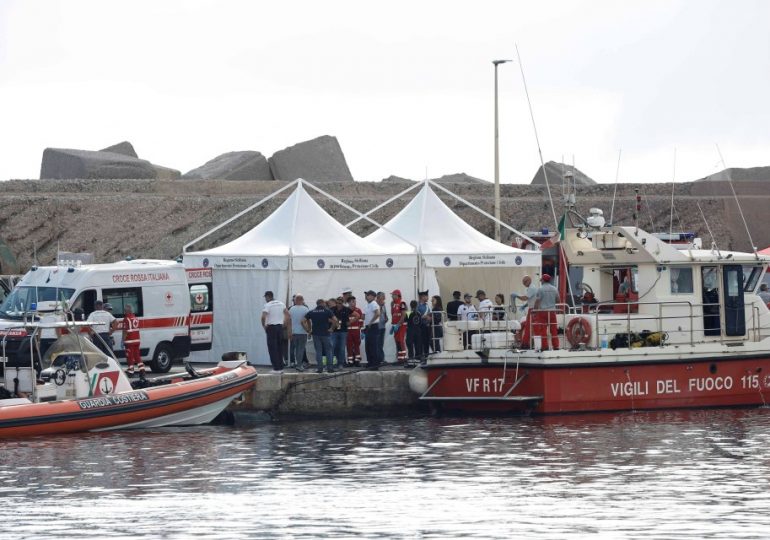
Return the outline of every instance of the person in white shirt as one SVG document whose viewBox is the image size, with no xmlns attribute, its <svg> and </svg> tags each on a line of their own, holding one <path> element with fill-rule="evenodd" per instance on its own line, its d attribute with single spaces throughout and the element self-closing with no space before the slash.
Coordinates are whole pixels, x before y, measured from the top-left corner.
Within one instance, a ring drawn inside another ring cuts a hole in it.
<svg viewBox="0 0 770 540">
<path fill-rule="evenodd" d="M 491 319 L 492 312 L 494 308 L 492 301 L 486 297 L 485 291 L 481 290 L 477 290 L 476 297 L 479 301 L 479 305 L 477 310 L 482 320 L 486 321 L 490 321 Z"/>
<path fill-rule="evenodd" d="M 519 308 L 521 315 L 521 322 L 525 321 L 528 311 L 534 307 L 535 297 L 539 287 L 532 285 L 532 280 L 529 275 L 525 275 L 522 280 L 522 283 L 526 290 L 525 295 L 518 295 L 516 292 L 511 294 L 512 299 L 517 299 L 524 302 Z"/>
<path fill-rule="evenodd" d="M 478 313 L 475 307 L 472 303 L 472 295 L 469 293 L 464 293 L 464 301 L 463 305 L 459 306 L 457 313 L 458 321 L 473 321 L 478 320 Z M 463 346 L 466 350 L 471 342 L 471 336 L 477 333 L 477 330 L 467 330 L 467 327 L 463 334 Z"/>
<path fill-rule="evenodd" d="M 290 318 L 289 313 L 284 303 L 274 299 L 273 291 L 266 291 L 264 295 L 266 302 L 262 311 L 261 322 L 267 337 L 267 345 L 271 363 L 274 371 L 279 372 L 283 370 L 283 356 L 281 348 L 281 344 L 284 332 L 284 326 L 290 328 Z M 287 338 L 291 341 L 291 331 L 289 330 Z"/>
<path fill-rule="evenodd" d="M 105 310 L 103 301 L 96 301 L 94 305 L 95 309 L 87 318 L 87 322 L 92 323 L 91 333 L 96 335 L 93 340 L 94 344 L 108 356 L 114 356 L 113 350 L 114 342 L 113 344 L 112 334 L 117 324 L 116 319 L 109 311 Z"/>
<path fill-rule="evenodd" d="M 476 307 L 472 303 L 472 295 L 469 293 L 465 293 L 464 297 L 464 301 L 463 305 L 459 306 L 457 312 L 458 320 L 463 321 L 478 320 L 478 313 Z"/>
<path fill-rule="evenodd" d="M 366 305 L 364 311 L 364 322 L 365 350 L 368 368 L 379 369 L 379 354 L 377 348 L 379 340 L 380 305 L 375 301 L 377 294 L 372 290 L 365 291 Z"/>
</svg>

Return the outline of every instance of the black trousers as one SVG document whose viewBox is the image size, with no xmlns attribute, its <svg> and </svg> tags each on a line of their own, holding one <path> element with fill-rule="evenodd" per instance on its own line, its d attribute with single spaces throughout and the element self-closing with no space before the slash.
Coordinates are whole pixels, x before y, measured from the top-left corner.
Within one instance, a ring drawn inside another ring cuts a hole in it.
<svg viewBox="0 0 770 540">
<path fill-rule="evenodd" d="M 268 325 L 266 329 L 267 341 L 267 346 L 271 364 L 274 370 L 283 370 L 283 357 L 281 343 L 283 339 L 283 324 L 278 324 L 276 325 Z"/>
<path fill-rule="evenodd" d="M 365 349 L 368 366 L 377 366 L 380 364 L 379 351 L 379 329 L 377 324 L 373 324 L 366 327 L 365 332 Z"/>
<path fill-rule="evenodd" d="M 422 346 L 421 357 L 426 359 L 430 352 L 430 348 L 432 337 L 432 330 L 431 326 L 427 325 L 422 325 L 420 329 L 421 331 L 421 344 Z"/>
</svg>

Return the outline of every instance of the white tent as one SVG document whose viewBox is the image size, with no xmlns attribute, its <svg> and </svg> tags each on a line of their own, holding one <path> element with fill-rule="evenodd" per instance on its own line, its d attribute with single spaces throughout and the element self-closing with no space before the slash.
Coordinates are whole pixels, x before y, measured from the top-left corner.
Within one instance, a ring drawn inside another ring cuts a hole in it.
<svg viewBox="0 0 770 540">
<path fill-rule="evenodd" d="M 321 208 L 304 189 L 302 181 L 298 181 L 295 191 L 269 216 L 254 228 L 229 243 L 203 251 L 184 253 L 184 263 L 187 268 L 212 268 L 214 318 L 212 351 L 205 356 L 216 360 L 226 351 L 246 351 L 252 363 L 268 364 L 265 335 L 260 323 L 264 292 L 270 290 L 289 307 L 292 294 L 302 293 L 309 308 L 315 307 L 316 298 L 338 297 L 343 287 L 350 286 L 362 305 L 364 291 L 370 289 L 387 293 L 398 287 L 407 295 L 415 295 L 417 262 L 415 248 L 405 243 L 395 249 L 385 250 L 347 229 Z"/>
<path fill-rule="evenodd" d="M 541 255 L 539 251 L 522 250 L 493 240 L 466 223 L 441 201 L 427 182 L 412 201 L 387 223 L 365 238 L 387 250 L 396 250 L 410 244 L 417 247 L 420 258 L 420 266 L 418 286 L 420 290 L 428 289 L 431 295 L 439 293 L 445 303 L 450 299 L 453 290 L 475 293 L 476 289 L 484 289 L 491 299 L 496 293 L 504 293 L 506 300 L 510 291 L 522 292 L 521 279 L 527 274 L 536 275 L 540 273 Z"/>
</svg>

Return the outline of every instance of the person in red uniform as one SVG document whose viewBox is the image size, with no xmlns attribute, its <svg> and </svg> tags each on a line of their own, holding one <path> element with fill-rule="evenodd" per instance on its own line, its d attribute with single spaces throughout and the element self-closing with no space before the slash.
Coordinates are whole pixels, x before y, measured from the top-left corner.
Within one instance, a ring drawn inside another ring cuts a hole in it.
<svg viewBox="0 0 770 540">
<path fill-rule="evenodd" d="M 396 289 L 392 292 L 391 313 L 391 324 L 392 322 L 391 332 L 394 336 L 397 352 L 397 363 L 404 363 L 407 359 L 406 335 L 407 327 L 406 323 L 407 311 L 407 304 L 402 300 L 400 289 Z"/>
<path fill-rule="evenodd" d="M 136 369 L 139 373 L 143 375 L 145 371 L 145 367 L 141 359 L 139 321 L 134 313 L 131 304 L 126 304 L 124 308 L 123 331 L 122 330 L 123 341 L 128 369 L 127 371 L 129 375 L 133 375 Z"/>
<path fill-rule="evenodd" d="M 361 330 L 363 326 L 363 312 L 356 305 L 356 298 L 353 296 L 348 296 L 348 306 L 351 312 L 349 316 L 348 327 L 348 331 L 346 344 L 347 350 L 347 365 L 360 366 L 361 360 L 361 353 L 360 349 L 361 339 Z"/>
</svg>

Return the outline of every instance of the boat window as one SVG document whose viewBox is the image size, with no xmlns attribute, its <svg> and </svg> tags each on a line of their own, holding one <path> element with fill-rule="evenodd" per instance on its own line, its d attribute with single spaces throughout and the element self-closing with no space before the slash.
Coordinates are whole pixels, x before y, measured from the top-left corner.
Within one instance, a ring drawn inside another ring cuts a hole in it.
<svg viewBox="0 0 770 540">
<path fill-rule="evenodd" d="M 210 282 L 205 284 L 194 284 L 189 286 L 190 292 L 191 311 L 192 313 L 211 311 L 211 286 Z"/>
<path fill-rule="evenodd" d="M 125 305 L 129 304 L 132 306 L 134 313 L 137 317 L 143 317 L 142 289 L 138 287 L 134 288 L 128 288 L 106 289 L 102 290 L 102 295 L 104 302 L 110 303 L 113 308 L 113 315 L 117 318 L 122 318 L 125 312 L 124 309 Z"/>
<path fill-rule="evenodd" d="M 739 286 L 738 279 L 738 270 L 730 268 L 726 273 L 727 292 L 727 296 L 734 297 L 738 296 L 738 290 Z"/>
<path fill-rule="evenodd" d="M 743 274 L 745 282 L 744 285 L 744 292 L 754 292 L 758 283 L 762 270 L 762 266 L 743 266 Z"/>
<path fill-rule="evenodd" d="M 612 273 L 613 279 L 613 296 L 620 294 L 638 293 L 638 268 L 634 266 L 635 267 L 621 268 L 615 268 L 607 269 Z"/>
<path fill-rule="evenodd" d="M 694 290 L 693 285 L 693 272 L 692 267 L 672 267 L 669 269 L 670 279 L 670 290 L 672 294 L 692 294 Z"/>
<path fill-rule="evenodd" d="M 64 299 L 69 300 L 74 293 L 74 289 L 66 288 L 21 286 L 14 289 L 3 302 L 0 306 L 0 316 L 11 319 L 16 319 L 21 320 L 25 312 L 31 309 L 32 304 L 37 304 L 41 302 L 46 302 Z"/>
</svg>

